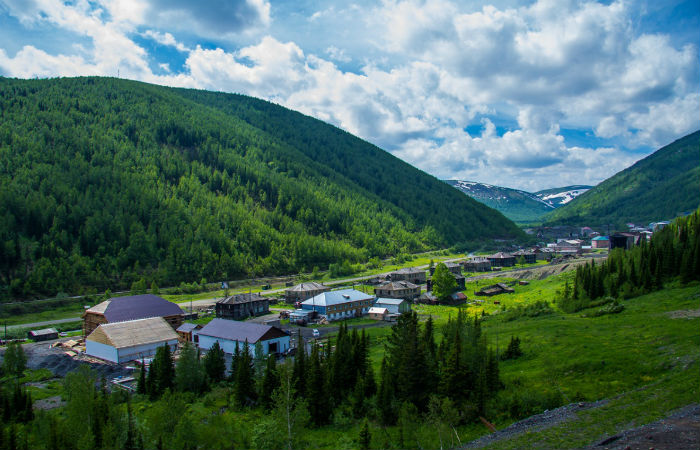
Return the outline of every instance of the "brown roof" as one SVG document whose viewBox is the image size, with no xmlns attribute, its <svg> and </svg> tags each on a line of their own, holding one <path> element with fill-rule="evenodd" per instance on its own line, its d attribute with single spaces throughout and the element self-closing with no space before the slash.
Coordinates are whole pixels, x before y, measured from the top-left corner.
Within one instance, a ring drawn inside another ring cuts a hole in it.
<svg viewBox="0 0 700 450">
<path fill-rule="evenodd" d="M 244 293 L 242 294 L 236 294 L 218 301 L 215 303 L 220 304 L 242 304 L 249 303 L 255 301 L 266 300 L 270 300 L 257 293 Z"/>
</svg>

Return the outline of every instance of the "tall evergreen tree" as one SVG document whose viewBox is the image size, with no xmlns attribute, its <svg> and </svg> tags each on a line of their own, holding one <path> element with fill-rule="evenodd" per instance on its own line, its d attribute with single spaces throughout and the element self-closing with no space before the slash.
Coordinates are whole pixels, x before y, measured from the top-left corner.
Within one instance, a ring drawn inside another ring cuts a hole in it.
<svg viewBox="0 0 700 450">
<path fill-rule="evenodd" d="M 226 365 L 224 352 L 219 345 L 218 341 L 216 341 L 203 357 L 203 364 L 206 375 L 212 383 L 217 383 L 221 381 L 225 378 Z"/>
</svg>

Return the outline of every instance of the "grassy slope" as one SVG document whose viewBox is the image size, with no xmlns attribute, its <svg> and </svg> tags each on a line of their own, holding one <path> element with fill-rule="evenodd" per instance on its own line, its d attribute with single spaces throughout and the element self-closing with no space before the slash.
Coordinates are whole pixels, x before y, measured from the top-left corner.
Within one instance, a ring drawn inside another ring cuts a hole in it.
<svg viewBox="0 0 700 450">
<path fill-rule="evenodd" d="M 700 166 L 698 158 L 700 147 L 700 130 L 680 139 L 664 147 L 610 178 L 548 215 L 544 220 L 550 224 L 595 225 L 614 224 L 622 224 L 626 222 L 643 223 L 674 218 L 681 212 L 697 209 L 698 205 L 698 194 L 700 175 Z"/>
</svg>

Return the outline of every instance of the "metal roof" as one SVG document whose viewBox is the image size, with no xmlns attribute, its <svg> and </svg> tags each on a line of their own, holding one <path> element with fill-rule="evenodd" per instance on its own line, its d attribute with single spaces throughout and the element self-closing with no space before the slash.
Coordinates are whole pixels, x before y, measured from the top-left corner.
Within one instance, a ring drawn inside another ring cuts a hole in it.
<svg viewBox="0 0 700 450">
<path fill-rule="evenodd" d="M 395 271 L 389 273 L 399 273 L 404 274 L 425 272 L 425 269 L 413 268 L 402 268 Z"/>
<path fill-rule="evenodd" d="M 375 307 L 370 307 L 368 311 L 369 314 L 386 314 L 388 313 L 388 309 L 387 308 Z"/>
<path fill-rule="evenodd" d="M 389 289 L 393 290 L 402 289 L 416 289 L 419 287 L 414 284 L 407 281 L 388 281 L 376 287 L 379 289 Z"/>
<path fill-rule="evenodd" d="M 289 334 L 278 328 L 268 325 L 264 325 L 251 322 L 244 322 L 215 318 L 196 333 L 201 335 L 243 342 L 247 340 L 251 345 L 259 341 L 257 340 L 265 340 L 284 336 Z"/>
<path fill-rule="evenodd" d="M 489 258 L 512 258 L 514 257 L 510 254 L 502 252 L 497 252 L 499 253 L 496 253 L 487 257 L 487 258 L 491 259 Z"/>
<path fill-rule="evenodd" d="M 375 305 L 384 304 L 396 305 L 400 305 L 404 302 L 406 302 L 407 301 L 403 299 L 383 298 L 377 298 Z"/>
<path fill-rule="evenodd" d="M 326 292 L 319 294 L 303 302 L 302 305 L 327 306 L 340 304 L 357 301 L 372 299 L 373 296 L 354 289 L 343 289 L 341 290 Z"/>
<path fill-rule="evenodd" d="M 201 328 L 201 325 L 197 324 L 189 323 L 184 323 L 179 327 L 178 327 L 176 331 L 179 332 L 188 333 L 198 328 Z"/>
<path fill-rule="evenodd" d="M 97 342 L 119 348 L 124 348 L 149 344 L 157 344 L 178 339 L 178 335 L 168 323 L 161 317 L 150 318 L 104 324 L 99 325 L 85 340 Z"/>
<path fill-rule="evenodd" d="M 48 329 L 33 330 L 29 332 L 34 336 L 47 335 L 58 333 L 57 332 L 57 330 L 53 328 L 46 328 Z"/>
<path fill-rule="evenodd" d="M 291 292 L 303 292 L 321 290 L 326 290 L 330 289 L 330 288 L 322 284 L 314 282 L 304 282 L 285 290 Z"/>
<path fill-rule="evenodd" d="M 117 322 L 133 320 L 152 317 L 164 317 L 183 314 L 182 309 L 176 304 L 153 294 L 144 294 L 140 295 L 112 298 L 87 310 L 86 313 L 94 313 L 103 314 L 109 322 Z"/>
<path fill-rule="evenodd" d="M 254 301 L 258 301 L 265 300 L 269 301 L 269 299 L 257 293 L 244 293 L 240 294 L 236 294 L 226 298 L 220 300 L 215 303 L 220 304 L 242 304 L 249 303 Z"/>
</svg>

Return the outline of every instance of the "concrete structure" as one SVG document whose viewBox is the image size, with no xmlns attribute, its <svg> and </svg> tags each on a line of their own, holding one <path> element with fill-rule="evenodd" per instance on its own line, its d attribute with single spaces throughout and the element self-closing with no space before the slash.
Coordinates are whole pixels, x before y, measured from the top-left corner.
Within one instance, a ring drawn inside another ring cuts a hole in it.
<svg viewBox="0 0 700 450">
<path fill-rule="evenodd" d="M 45 329 L 37 330 L 32 330 L 28 332 L 28 339 L 36 341 L 43 341 L 57 339 L 58 337 L 58 333 L 56 329 L 52 328 Z"/>
<path fill-rule="evenodd" d="M 463 270 L 466 272 L 485 272 L 491 270 L 491 262 L 486 258 L 476 257 L 478 258 L 473 258 L 469 260 L 462 262 Z"/>
<path fill-rule="evenodd" d="M 412 300 L 416 298 L 420 295 L 420 287 L 407 281 L 400 281 L 394 282 L 388 281 L 375 288 L 374 289 L 375 296 L 388 298 Z"/>
<path fill-rule="evenodd" d="M 425 269 L 411 268 L 403 268 L 396 271 L 387 274 L 386 279 L 392 281 L 407 281 L 417 285 L 420 285 L 426 283 L 426 273 Z"/>
<path fill-rule="evenodd" d="M 167 345 L 174 351 L 178 344 L 178 335 L 169 323 L 163 317 L 155 317 L 114 323 L 100 324 L 86 339 L 86 354 L 111 362 L 120 363 L 151 357 L 155 354 L 158 347 Z"/>
<path fill-rule="evenodd" d="M 250 353 L 254 354 L 255 343 L 261 342 L 263 355 L 286 352 L 290 345 L 290 334 L 276 327 L 249 322 L 242 322 L 223 319 L 214 319 L 201 329 L 193 332 L 194 339 L 200 349 L 209 350 L 217 341 L 224 352 L 230 354 L 235 353 L 237 345 L 241 352 L 247 341 Z"/>
<path fill-rule="evenodd" d="M 343 290 L 325 292 L 305 301 L 301 305 L 302 309 L 310 310 L 314 310 L 323 315 L 330 321 L 359 317 L 367 313 L 373 302 L 373 296 L 354 289 L 341 289 Z"/>
<path fill-rule="evenodd" d="M 183 321 L 183 312 L 179 305 L 152 294 L 139 295 L 111 298 L 85 311 L 82 317 L 84 321 L 83 326 L 84 335 L 88 336 L 101 324 L 121 322 L 154 317 L 163 317 L 171 326 L 173 330 L 179 327 Z"/>
<path fill-rule="evenodd" d="M 314 282 L 303 282 L 289 289 L 285 290 L 285 298 L 287 302 L 293 303 L 298 301 L 301 302 L 317 295 L 330 290 L 330 288 L 322 284 Z"/>
<path fill-rule="evenodd" d="M 216 302 L 216 317 L 233 320 L 243 320 L 249 317 L 263 315 L 269 313 L 269 309 L 270 299 L 262 296 L 256 293 L 244 293 L 230 296 Z"/>
<path fill-rule="evenodd" d="M 374 303 L 373 307 L 383 308 L 387 309 L 389 314 L 400 314 L 411 311 L 411 306 L 410 302 L 402 299 L 388 298 L 377 298 Z"/>
</svg>

